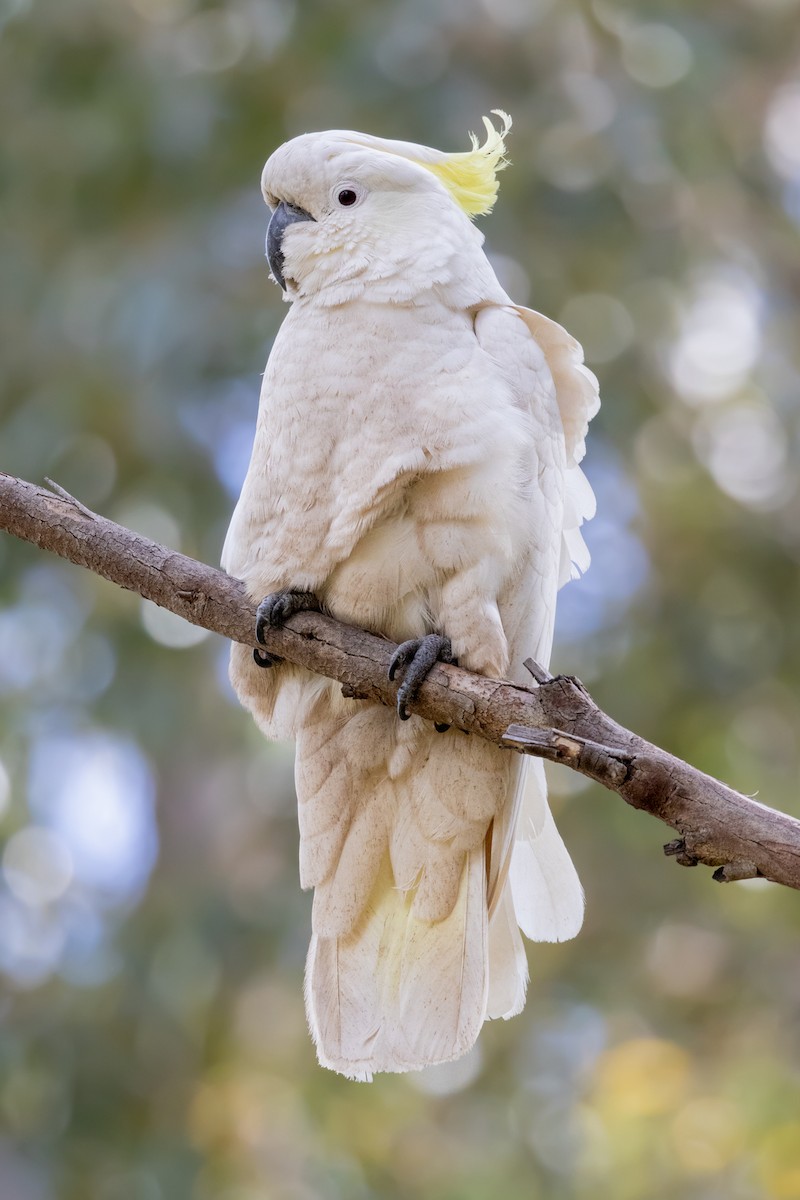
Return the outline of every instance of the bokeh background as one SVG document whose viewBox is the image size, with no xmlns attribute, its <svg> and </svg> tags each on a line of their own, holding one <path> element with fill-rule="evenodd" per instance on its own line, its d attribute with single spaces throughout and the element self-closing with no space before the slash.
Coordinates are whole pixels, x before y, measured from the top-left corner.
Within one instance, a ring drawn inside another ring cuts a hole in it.
<svg viewBox="0 0 800 1200">
<path fill-rule="evenodd" d="M 611 715 L 742 790 L 800 816 L 800 493 L 798 486 L 800 367 L 800 4 L 795 0 L 735 0 L 626 4 L 611 0 L 344 0 L 0 0 L 0 467 L 38 482 L 49 475 L 106 515 L 214 564 L 248 459 L 262 366 L 284 311 L 262 256 L 267 215 L 257 186 L 263 160 L 285 138 L 309 129 L 344 126 L 459 150 L 490 108 L 507 108 L 516 121 L 496 212 L 482 223 L 497 271 L 515 297 L 561 320 L 582 339 L 605 403 L 592 429 L 587 466 L 600 510 L 587 532 L 594 566 L 562 593 L 555 667 L 578 672 Z M 0 551 L 0 1195 L 6 1200 L 353 1200 L 612 1197 L 616 1200 L 792 1200 L 800 1194 L 800 901 L 764 880 L 723 887 L 662 857 L 669 830 L 565 770 L 552 776 L 554 807 L 589 894 L 586 930 L 570 945 L 530 947 L 532 982 L 524 1016 L 487 1027 L 470 1057 L 451 1067 L 357 1086 L 318 1068 L 305 1028 L 301 990 L 311 902 L 298 888 L 291 748 L 265 744 L 229 692 L 224 643 L 81 571 L 4 536 Z"/>
</svg>

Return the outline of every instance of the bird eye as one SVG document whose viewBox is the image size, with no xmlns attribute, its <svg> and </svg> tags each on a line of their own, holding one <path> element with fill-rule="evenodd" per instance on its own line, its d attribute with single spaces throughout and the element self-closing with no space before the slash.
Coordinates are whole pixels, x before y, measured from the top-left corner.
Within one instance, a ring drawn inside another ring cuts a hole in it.
<svg viewBox="0 0 800 1200">
<path fill-rule="evenodd" d="M 338 192 L 337 199 L 339 204 L 344 207 L 348 207 L 354 205 L 359 197 L 353 188 L 343 188 Z"/>
</svg>

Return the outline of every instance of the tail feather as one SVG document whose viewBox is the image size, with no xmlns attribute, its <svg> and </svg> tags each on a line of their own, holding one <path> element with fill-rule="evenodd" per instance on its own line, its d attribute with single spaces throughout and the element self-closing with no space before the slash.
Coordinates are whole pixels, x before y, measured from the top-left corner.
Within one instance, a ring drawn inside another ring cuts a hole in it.
<svg viewBox="0 0 800 1200">
<path fill-rule="evenodd" d="M 530 760 L 511 859 L 509 879 L 516 918 L 524 934 L 533 941 L 564 941 L 576 936 L 582 926 L 584 911 L 584 893 L 571 858 L 557 829 L 548 805 L 543 762 L 539 760 Z"/>
<path fill-rule="evenodd" d="M 368 1081 L 374 1072 L 403 1072 L 453 1060 L 472 1047 L 485 1017 L 487 993 L 487 919 L 483 851 L 471 852 L 461 877 L 457 902 L 448 916 L 438 922 L 422 921 L 413 915 L 411 896 L 395 889 L 387 855 L 361 921 L 349 936 L 336 938 L 312 937 L 306 968 L 306 1000 L 308 1019 L 321 1064 L 357 1080 Z"/>
<path fill-rule="evenodd" d="M 489 923 L 489 990 L 487 1008 L 487 1019 L 508 1019 L 518 1014 L 524 1006 L 529 975 L 526 954 L 515 915 L 510 886 L 506 884 L 495 912 Z"/>
<path fill-rule="evenodd" d="M 384 857 L 387 832 L 385 805 L 372 798 L 372 802 L 363 804 L 357 811 L 351 822 L 340 855 L 330 875 L 316 887 L 313 908 L 313 927 L 317 933 L 326 938 L 346 934 L 353 929 L 367 904 Z"/>
<path fill-rule="evenodd" d="M 297 777 L 303 883 L 314 885 L 313 932 L 306 969 L 306 1006 L 320 1062 L 354 1079 L 370 1079 L 373 1073 L 414 1070 L 457 1058 L 473 1045 L 485 1018 L 513 1016 L 523 1008 L 528 977 L 527 963 L 518 925 L 534 940 L 561 940 L 577 933 L 584 909 L 579 881 L 549 812 L 542 764 L 532 759 L 525 763 L 478 739 L 439 735 L 415 718 L 401 726 L 387 709 L 358 707 L 321 693 L 306 710 L 298 738 Z M 488 850 L 483 841 L 491 821 L 495 824 Z"/>
</svg>

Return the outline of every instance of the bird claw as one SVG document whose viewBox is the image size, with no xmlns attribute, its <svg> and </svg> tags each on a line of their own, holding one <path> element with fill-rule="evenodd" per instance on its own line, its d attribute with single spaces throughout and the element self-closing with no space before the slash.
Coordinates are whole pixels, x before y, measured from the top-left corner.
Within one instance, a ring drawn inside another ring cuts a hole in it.
<svg viewBox="0 0 800 1200">
<path fill-rule="evenodd" d="M 265 629 L 282 627 L 291 616 L 300 611 L 320 611 L 319 600 L 313 593 L 289 589 L 285 589 L 267 595 L 260 603 L 256 611 L 256 624 L 255 628 L 256 638 L 262 645 L 266 645 Z M 254 660 L 259 667 L 269 668 L 281 662 L 281 658 L 264 650 L 254 649 L 253 654 Z"/>
<path fill-rule="evenodd" d="M 407 708 L 407 703 L 413 703 L 424 680 L 436 662 L 454 663 L 450 638 L 430 634 L 421 638 L 411 639 L 402 643 L 393 654 L 388 669 L 388 679 L 393 681 L 398 670 L 404 669 L 404 677 L 397 694 L 397 713 L 401 720 L 407 720 L 411 715 Z M 439 723 L 436 727 L 439 732 L 444 732 L 448 726 L 443 726 Z"/>
<path fill-rule="evenodd" d="M 264 668 L 270 668 L 282 661 L 279 657 L 271 654 L 264 650 L 257 648 L 253 648 L 253 659 L 257 666 Z"/>
</svg>

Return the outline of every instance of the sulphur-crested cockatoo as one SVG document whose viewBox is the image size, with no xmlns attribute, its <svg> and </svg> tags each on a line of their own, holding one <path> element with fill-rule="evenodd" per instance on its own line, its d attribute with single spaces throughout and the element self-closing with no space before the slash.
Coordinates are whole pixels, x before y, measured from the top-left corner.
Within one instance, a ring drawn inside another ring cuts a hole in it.
<svg viewBox="0 0 800 1200">
<path fill-rule="evenodd" d="M 524 1004 L 528 972 L 519 926 L 533 940 L 562 940 L 576 935 L 584 916 L 581 884 L 548 810 L 542 765 L 458 731 L 435 727 L 406 709 L 436 658 L 488 675 L 530 684 L 523 659 L 549 663 L 557 588 L 588 564 L 579 526 L 593 512 L 593 495 L 579 467 L 588 422 L 598 407 L 597 384 L 569 333 L 546 317 L 514 304 L 495 277 L 470 218 L 493 207 L 510 119 L 498 112 L 500 130 L 486 118 L 487 140 L 455 155 L 346 130 L 299 135 L 276 150 L 265 165 L 261 187 L 272 214 L 266 241 L 271 272 L 291 304 L 267 363 L 251 462 L 225 543 L 222 562 L 257 602 L 260 630 L 318 602 L 333 616 L 404 643 L 392 668 L 402 681 L 397 711 L 342 696 L 340 686 L 257 650 L 233 645 L 231 673 L 235 690 L 268 738 L 295 737 L 301 885 L 315 890 L 306 977 L 307 1016 L 321 1063 L 355 1079 L 447 1062 L 470 1050 L 486 1018 L 513 1016 Z"/>
</svg>

